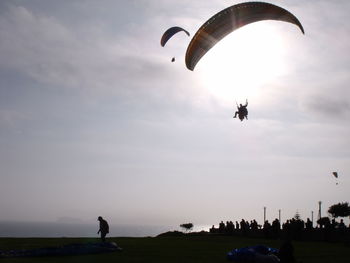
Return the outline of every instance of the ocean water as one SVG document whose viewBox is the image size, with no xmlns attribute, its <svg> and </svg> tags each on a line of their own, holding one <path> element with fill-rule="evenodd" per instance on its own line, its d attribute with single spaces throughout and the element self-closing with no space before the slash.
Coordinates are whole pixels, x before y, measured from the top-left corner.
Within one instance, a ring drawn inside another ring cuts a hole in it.
<svg viewBox="0 0 350 263">
<path fill-rule="evenodd" d="M 98 237 L 97 232 L 99 227 L 98 222 L 95 224 L 62 223 L 33 222 L 0 222 L 0 237 Z M 110 225 L 110 232 L 107 237 L 144 237 L 149 236 L 153 237 L 168 231 L 180 230 L 179 226 L 153 226 L 145 225 L 143 226 L 139 225 Z M 195 226 L 193 231 L 209 230 L 209 226 Z"/>
</svg>

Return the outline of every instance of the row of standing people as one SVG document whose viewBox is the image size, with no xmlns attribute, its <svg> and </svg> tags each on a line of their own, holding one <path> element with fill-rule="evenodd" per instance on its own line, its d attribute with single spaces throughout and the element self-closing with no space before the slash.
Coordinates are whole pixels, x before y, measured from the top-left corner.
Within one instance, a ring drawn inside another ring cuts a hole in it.
<svg viewBox="0 0 350 263">
<path fill-rule="evenodd" d="M 293 218 L 288 220 L 282 224 L 280 222 L 277 218 L 270 223 L 267 219 L 263 225 L 258 224 L 256 220 L 254 219 L 250 221 L 242 219 L 240 222 L 236 221 L 228 221 L 227 220 L 225 224 L 222 220 L 219 224 L 219 227 L 217 228 L 213 225 L 209 232 L 216 233 L 230 233 L 235 230 L 239 230 L 242 232 L 246 232 L 252 230 L 257 230 L 261 229 L 265 231 L 271 231 L 276 233 L 282 230 L 287 231 L 301 231 L 305 229 L 309 230 L 313 229 L 313 223 L 308 217 L 306 222 L 300 219 Z M 334 219 L 323 225 L 318 225 L 318 228 L 343 229 L 347 228 L 342 218 L 338 224 Z"/>
<path fill-rule="evenodd" d="M 214 232 L 221 233 L 231 232 L 235 230 L 240 230 L 244 232 L 246 231 L 262 229 L 268 227 L 269 223 L 266 221 L 263 226 L 257 223 L 258 222 L 254 219 L 250 221 L 242 219 L 240 222 L 236 221 L 235 222 L 231 221 L 227 221 L 226 224 L 222 221 L 219 223 L 219 227 L 217 228 L 213 225 L 211 229 L 210 228 L 210 232 Z"/>
</svg>

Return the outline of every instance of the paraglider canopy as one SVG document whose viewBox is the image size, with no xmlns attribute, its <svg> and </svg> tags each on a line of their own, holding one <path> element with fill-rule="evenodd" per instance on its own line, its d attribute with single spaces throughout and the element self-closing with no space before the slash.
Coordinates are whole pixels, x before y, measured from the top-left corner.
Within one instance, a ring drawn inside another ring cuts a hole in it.
<svg viewBox="0 0 350 263">
<path fill-rule="evenodd" d="M 186 65 L 189 70 L 193 70 L 198 62 L 217 42 L 236 29 L 254 22 L 265 20 L 275 20 L 287 22 L 294 24 L 299 27 L 304 35 L 304 31 L 303 27 L 297 18 L 290 12 L 282 8 L 272 4 L 261 2 L 246 2 L 229 7 L 216 14 L 204 23 L 195 34 L 188 46 L 186 53 Z"/>
<path fill-rule="evenodd" d="M 184 29 L 180 27 L 176 26 L 175 26 L 166 30 L 162 36 L 161 40 L 160 41 L 161 46 L 163 46 L 164 47 L 167 42 L 171 37 L 177 33 L 182 31 L 186 33 L 189 37 L 190 35 L 190 33 Z"/>
</svg>

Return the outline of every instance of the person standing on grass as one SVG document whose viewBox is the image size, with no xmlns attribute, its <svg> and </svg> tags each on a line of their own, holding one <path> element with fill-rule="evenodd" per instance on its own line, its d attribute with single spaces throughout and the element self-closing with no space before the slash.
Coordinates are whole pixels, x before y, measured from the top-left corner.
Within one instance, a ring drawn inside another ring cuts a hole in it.
<svg viewBox="0 0 350 263">
<path fill-rule="evenodd" d="M 100 216 L 98 217 L 99 225 L 99 231 L 96 233 L 98 234 L 100 233 L 101 234 L 101 238 L 102 242 L 105 242 L 105 238 L 107 234 L 108 232 L 109 234 L 109 226 L 106 220 L 105 220 Z"/>
</svg>

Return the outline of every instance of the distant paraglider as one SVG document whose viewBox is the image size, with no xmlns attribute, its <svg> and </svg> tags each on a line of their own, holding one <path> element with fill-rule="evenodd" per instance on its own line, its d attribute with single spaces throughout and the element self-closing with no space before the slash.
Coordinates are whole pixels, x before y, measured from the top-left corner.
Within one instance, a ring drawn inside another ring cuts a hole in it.
<svg viewBox="0 0 350 263">
<path fill-rule="evenodd" d="M 334 172 L 332 173 L 335 178 L 338 179 L 338 173 L 336 172 Z M 338 185 L 338 181 L 337 179 L 336 185 Z"/>
<path fill-rule="evenodd" d="M 190 36 L 190 33 L 184 29 L 180 27 L 176 26 L 174 27 L 172 27 L 165 31 L 160 41 L 161 46 L 164 47 L 165 45 L 172 36 L 179 32 L 183 31 L 184 32 L 189 36 Z M 175 58 L 174 56 L 171 60 L 171 62 L 175 62 Z"/>
<path fill-rule="evenodd" d="M 240 104 L 240 105 L 239 107 L 236 101 L 237 108 L 237 112 L 236 110 L 234 117 L 233 115 L 233 118 L 237 118 L 237 114 L 239 118 L 242 122 L 244 119 L 244 117 L 247 121 L 248 119 L 248 112 L 247 108 L 248 104 L 248 100 L 246 100 L 246 104 L 244 105 Z"/>
<path fill-rule="evenodd" d="M 266 20 L 275 20 L 287 22 L 294 24 L 299 27 L 304 35 L 304 30 L 302 25 L 299 21 L 293 14 L 286 10 L 273 4 L 261 2 L 246 2 L 231 6 L 214 15 L 202 25 L 193 37 L 188 46 L 185 59 L 186 65 L 189 70 L 193 71 L 196 65 L 203 56 L 218 42 L 228 34 L 241 27 L 251 23 Z M 172 37 L 172 34 L 168 32 L 168 36 Z"/>
</svg>

